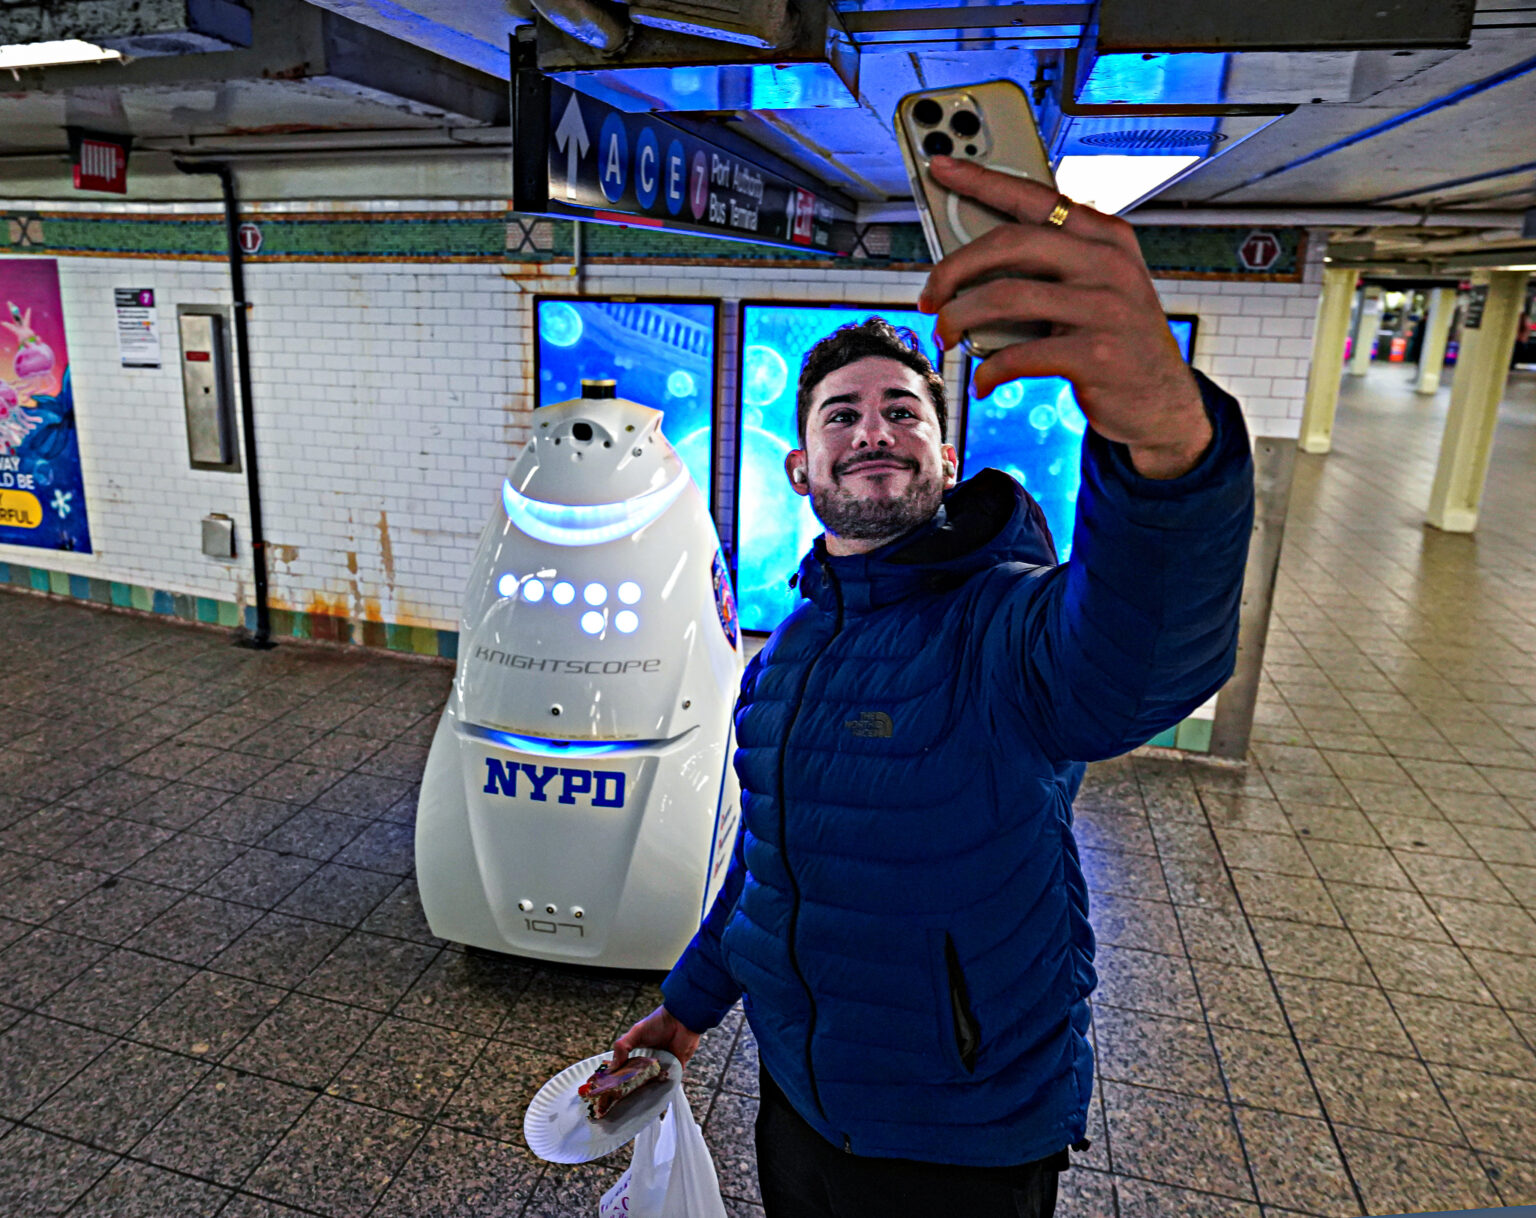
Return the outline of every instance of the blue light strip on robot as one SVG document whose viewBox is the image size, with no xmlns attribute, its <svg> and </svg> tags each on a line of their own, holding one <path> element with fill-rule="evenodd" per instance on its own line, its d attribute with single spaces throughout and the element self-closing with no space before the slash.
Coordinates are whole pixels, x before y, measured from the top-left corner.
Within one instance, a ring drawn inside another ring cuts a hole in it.
<svg viewBox="0 0 1536 1218">
<path fill-rule="evenodd" d="M 574 742 L 524 736 L 497 730 L 477 727 L 473 729 L 474 733 L 516 751 L 540 756 L 559 757 L 580 757 L 604 755 L 619 752 L 635 751 L 652 746 L 654 741 L 635 741 L 614 743 Z"/>
<path fill-rule="evenodd" d="M 599 544 L 626 536 L 660 517 L 676 499 L 689 479 L 686 469 L 680 469 L 676 477 L 664 487 L 629 500 L 613 503 L 582 505 L 553 504 L 531 499 L 515 489 L 508 480 L 504 480 L 502 496 L 505 510 L 511 522 L 531 538 L 556 545 L 579 546 Z"/>
</svg>

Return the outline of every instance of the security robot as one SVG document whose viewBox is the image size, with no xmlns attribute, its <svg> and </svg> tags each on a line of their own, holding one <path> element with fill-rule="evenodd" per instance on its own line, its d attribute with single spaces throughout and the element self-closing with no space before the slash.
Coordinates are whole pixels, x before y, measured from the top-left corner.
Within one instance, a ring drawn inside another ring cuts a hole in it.
<svg viewBox="0 0 1536 1218">
<path fill-rule="evenodd" d="M 515 462 L 474 559 L 463 608 L 456 679 L 432 744 L 420 796 L 415 846 L 420 894 L 433 934 L 451 941 L 527 957 L 632 969 L 669 969 L 692 936 L 723 880 L 739 819 L 739 790 L 733 767 L 731 712 L 743 669 L 733 593 L 706 502 L 661 430 L 662 412 L 616 397 L 613 381 L 582 381 L 582 397 L 535 411 L 532 438 Z"/>
</svg>

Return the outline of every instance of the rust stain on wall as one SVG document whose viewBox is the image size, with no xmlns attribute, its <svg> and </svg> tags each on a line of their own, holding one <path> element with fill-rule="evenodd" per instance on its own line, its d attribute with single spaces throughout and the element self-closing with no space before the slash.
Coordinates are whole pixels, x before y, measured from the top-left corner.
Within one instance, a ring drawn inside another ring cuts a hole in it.
<svg viewBox="0 0 1536 1218">
<path fill-rule="evenodd" d="M 385 581 L 392 593 L 395 585 L 395 569 L 392 542 L 390 534 L 387 513 L 381 510 L 378 525 L 380 537 L 381 555 Z"/>
</svg>

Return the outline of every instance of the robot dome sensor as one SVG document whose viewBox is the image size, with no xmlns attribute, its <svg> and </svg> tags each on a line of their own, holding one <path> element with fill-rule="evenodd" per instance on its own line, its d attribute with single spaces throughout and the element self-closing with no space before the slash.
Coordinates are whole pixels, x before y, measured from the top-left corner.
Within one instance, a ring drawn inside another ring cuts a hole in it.
<svg viewBox="0 0 1536 1218">
<path fill-rule="evenodd" d="M 742 671 L 734 594 L 704 497 L 661 430 L 662 412 L 617 397 L 614 381 L 583 380 L 581 398 L 537 409 L 531 439 L 513 463 L 474 558 L 464 599 L 455 681 L 432 743 L 420 795 L 415 844 L 419 889 L 432 933 L 453 942 L 533 958 L 629 969 L 669 969 L 694 933 L 725 876 L 739 818 L 739 791 L 732 764 L 732 710 Z"/>
</svg>

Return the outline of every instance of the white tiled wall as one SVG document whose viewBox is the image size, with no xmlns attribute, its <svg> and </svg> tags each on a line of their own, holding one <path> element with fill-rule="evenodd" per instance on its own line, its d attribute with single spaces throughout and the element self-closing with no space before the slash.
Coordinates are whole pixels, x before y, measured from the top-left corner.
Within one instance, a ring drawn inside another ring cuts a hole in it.
<svg viewBox="0 0 1536 1218">
<path fill-rule="evenodd" d="M 571 291 L 570 267 L 460 264 L 267 263 L 248 267 L 253 390 L 275 605 L 452 629 L 466 568 L 508 462 L 527 435 L 533 376 L 532 297 L 535 293 Z M 251 596 L 248 555 L 224 564 L 201 555 L 199 519 L 212 510 L 234 516 L 241 551 L 249 535 L 245 475 L 201 472 L 188 468 L 178 366 L 176 304 L 229 304 L 228 275 L 223 263 L 64 257 L 59 260 L 95 554 L 83 556 L 0 546 L 0 559 L 243 603 Z M 1304 284 L 1159 282 L 1167 310 L 1200 314 L 1195 363 L 1242 399 L 1254 434 L 1297 435 L 1317 294 L 1315 273 Z M 924 277 L 921 273 L 729 266 L 590 266 L 585 285 L 590 293 L 716 295 L 728 301 L 722 321 L 721 414 L 728 422 L 734 397 L 735 300 L 841 300 L 910 306 Z M 115 337 L 112 288 L 155 287 L 161 320 L 164 366 L 156 371 L 120 368 Z M 725 434 L 716 499 L 728 521 L 734 453 Z"/>
</svg>

